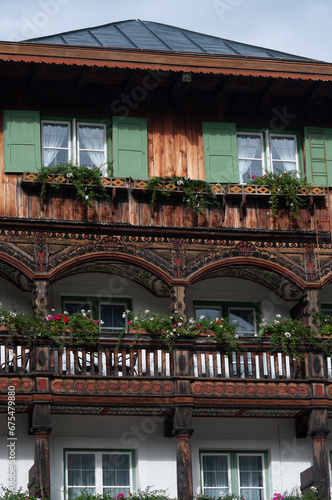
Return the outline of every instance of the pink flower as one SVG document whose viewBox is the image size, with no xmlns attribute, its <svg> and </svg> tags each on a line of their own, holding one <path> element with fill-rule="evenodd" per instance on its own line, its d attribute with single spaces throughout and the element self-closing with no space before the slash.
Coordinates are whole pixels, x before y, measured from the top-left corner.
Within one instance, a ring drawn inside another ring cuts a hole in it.
<svg viewBox="0 0 332 500">
<path fill-rule="evenodd" d="M 252 179 L 256 178 L 257 176 L 256 175 L 252 175 Z"/>
<path fill-rule="evenodd" d="M 98 324 L 98 320 L 94 320 L 92 321 L 96 324 Z"/>
<path fill-rule="evenodd" d="M 175 324 L 174 323 L 173 328 L 177 328 L 177 324 Z"/>
<path fill-rule="evenodd" d="M 196 324 L 196 328 L 198 329 L 202 326 L 200 324 Z"/>
<path fill-rule="evenodd" d="M 128 325 L 131 325 L 133 323 L 130 321 L 129 320 Z"/>
<path fill-rule="evenodd" d="M 124 498 L 124 494 L 117 494 L 119 495 L 115 498 Z"/>
</svg>

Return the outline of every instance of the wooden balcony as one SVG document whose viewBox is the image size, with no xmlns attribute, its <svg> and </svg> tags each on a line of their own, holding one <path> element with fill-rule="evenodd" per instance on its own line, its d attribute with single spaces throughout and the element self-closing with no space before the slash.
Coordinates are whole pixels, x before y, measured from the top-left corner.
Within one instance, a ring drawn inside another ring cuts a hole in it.
<svg viewBox="0 0 332 500">
<path fill-rule="evenodd" d="M 210 184 L 217 197 L 219 205 L 204 208 L 204 215 L 197 214 L 183 203 L 180 189 L 170 183 L 162 187 L 161 191 L 167 191 L 169 196 L 158 195 L 155 206 L 151 207 L 152 192 L 146 189 L 147 181 L 122 178 L 104 178 L 103 181 L 112 199 L 111 203 L 98 198 L 93 201 L 94 209 L 87 207 L 83 202 L 76 199 L 73 186 L 68 179 L 60 179 L 61 189 L 48 189 L 42 204 L 39 195 L 41 186 L 36 180 L 36 173 L 25 173 L 23 177 L 14 175 L 4 177 L 4 183 L 0 188 L 3 192 L 0 204 L 0 217 L 17 218 L 31 220 L 64 221 L 85 223 L 96 222 L 145 227 L 158 227 L 163 228 L 172 227 L 191 228 L 198 227 L 273 230 L 330 231 L 330 220 L 327 200 L 330 195 L 329 190 L 323 187 L 313 187 L 309 190 L 300 189 L 299 195 L 303 200 L 303 206 L 300 210 L 300 218 L 291 219 L 287 210 L 281 208 L 277 217 L 271 217 L 269 205 L 270 193 L 266 186 L 233 185 Z"/>
<path fill-rule="evenodd" d="M 34 341 L 30 347 L 23 340 L 10 347 L 2 344 L 0 348 L 0 401 L 5 401 L 8 386 L 15 386 L 18 404 L 32 404 L 36 397 L 55 405 L 72 404 L 98 405 L 103 407 L 135 405 L 141 407 L 165 408 L 182 402 L 193 405 L 197 412 L 207 409 L 223 412 L 249 412 L 261 407 L 260 411 L 268 416 L 271 409 L 295 414 L 320 404 L 332 407 L 332 370 L 331 359 L 317 352 L 309 352 L 304 344 L 300 349 L 302 358 L 292 359 L 281 352 L 272 353 L 269 341 L 260 342 L 255 338 L 244 340 L 240 352 L 227 352 L 207 337 L 179 340 L 170 352 L 165 345 L 143 336 L 132 346 L 132 338 L 125 339 L 120 347 L 116 349 L 116 340 L 105 340 L 97 347 L 80 347 L 72 345 L 56 346 L 44 341 Z"/>
</svg>

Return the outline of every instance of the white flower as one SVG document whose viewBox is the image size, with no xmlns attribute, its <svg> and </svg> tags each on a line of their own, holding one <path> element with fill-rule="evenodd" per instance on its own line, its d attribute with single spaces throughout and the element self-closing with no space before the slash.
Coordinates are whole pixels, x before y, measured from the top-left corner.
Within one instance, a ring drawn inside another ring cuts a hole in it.
<svg viewBox="0 0 332 500">
<path fill-rule="evenodd" d="M 201 320 L 204 319 L 204 315 L 201 315 L 199 319 Z"/>
<path fill-rule="evenodd" d="M 151 312 L 148 310 L 149 309 L 145 310 L 145 314 L 149 314 Z"/>
<path fill-rule="evenodd" d="M 150 317 L 150 321 L 153 321 L 155 319 L 152 317 Z"/>
<path fill-rule="evenodd" d="M 85 200 L 88 200 L 89 198 L 89 196 L 87 194 L 85 197 Z"/>
<path fill-rule="evenodd" d="M 130 312 L 130 310 L 126 310 L 126 314 L 129 314 Z"/>
<path fill-rule="evenodd" d="M 10 316 L 14 318 L 15 316 L 16 318 L 16 314 L 17 313 L 13 312 L 8 313 L 10 314 Z"/>
<path fill-rule="evenodd" d="M 183 180 L 178 180 L 177 183 L 178 187 L 179 186 L 183 184 Z"/>
<path fill-rule="evenodd" d="M 291 336 L 291 333 L 289 332 L 285 332 L 285 336 L 288 338 L 292 337 Z"/>
<path fill-rule="evenodd" d="M 179 321 L 178 326 L 182 326 L 182 322 L 180 322 Z"/>
<path fill-rule="evenodd" d="M 238 336 L 240 335 L 236 334 L 233 336 L 237 339 L 240 337 Z"/>
<path fill-rule="evenodd" d="M 65 310 L 63 314 L 65 315 L 67 315 L 70 314 L 66 311 Z"/>
<path fill-rule="evenodd" d="M 51 309 L 52 312 L 56 312 L 55 311 L 54 307 L 53 309 Z"/>
<path fill-rule="evenodd" d="M 194 323 L 194 319 L 192 318 L 190 318 L 189 321 L 190 324 L 193 324 Z"/>
<path fill-rule="evenodd" d="M 134 321 L 138 321 L 138 318 L 137 315 L 134 319 Z"/>
<path fill-rule="evenodd" d="M 276 318 L 281 318 L 281 315 L 280 314 L 276 314 Z"/>
<path fill-rule="evenodd" d="M 85 313 L 85 310 L 83 309 L 81 309 L 81 313 Z"/>
<path fill-rule="evenodd" d="M 125 312 L 122 314 L 122 318 L 126 318 L 126 314 Z"/>
<path fill-rule="evenodd" d="M 100 323 L 101 325 L 105 323 L 104 322 L 103 320 L 100 320 Z"/>
<path fill-rule="evenodd" d="M 67 173 L 66 176 L 68 178 L 70 178 L 74 175 L 71 173 Z"/>
</svg>

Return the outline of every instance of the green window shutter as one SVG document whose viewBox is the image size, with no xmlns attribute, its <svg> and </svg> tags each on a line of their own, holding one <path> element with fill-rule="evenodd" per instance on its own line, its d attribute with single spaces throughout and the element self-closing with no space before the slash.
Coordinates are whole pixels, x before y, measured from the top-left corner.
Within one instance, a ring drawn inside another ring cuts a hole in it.
<svg viewBox="0 0 332 500">
<path fill-rule="evenodd" d="M 325 151 L 326 155 L 326 165 L 325 162 L 324 145 L 322 129 L 313 127 L 305 127 L 305 148 L 306 164 L 307 180 L 317 186 L 332 186 L 332 128 L 324 128 Z M 310 131 L 310 141 L 309 138 L 309 129 Z"/>
<path fill-rule="evenodd" d="M 143 118 L 119 117 L 115 116 L 113 119 L 113 158 L 114 162 L 113 166 L 114 172 L 114 176 L 127 177 L 146 179 L 148 175 L 147 146 L 147 121 Z"/>
<path fill-rule="evenodd" d="M 239 178 L 238 160 L 235 123 L 203 122 L 202 126 L 203 132 L 203 137 L 205 164 L 206 181 L 211 182 L 220 182 L 239 183 Z"/>
<path fill-rule="evenodd" d="M 40 123 L 39 111 L 29 111 L 5 110 L 3 114 L 4 122 L 4 156 L 5 172 L 12 172 L 21 173 L 25 171 L 35 171 L 40 167 L 41 163 Z"/>
</svg>

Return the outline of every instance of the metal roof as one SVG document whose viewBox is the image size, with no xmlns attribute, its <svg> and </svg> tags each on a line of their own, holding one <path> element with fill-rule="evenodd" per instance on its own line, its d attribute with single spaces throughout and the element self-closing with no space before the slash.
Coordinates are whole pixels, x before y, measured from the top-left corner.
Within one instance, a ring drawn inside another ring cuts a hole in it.
<svg viewBox="0 0 332 500">
<path fill-rule="evenodd" d="M 233 41 L 155 22 L 136 20 L 127 20 L 94 27 L 81 29 L 48 36 L 30 39 L 24 42 L 40 44 L 99 47 L 133 49 L 141 49 L 172 52 L 206 54 L 210 55 L 250 57 L 288 60 L 293 61 L 311 61 L 311 59 L 282 52 Z"/>
</svg>

